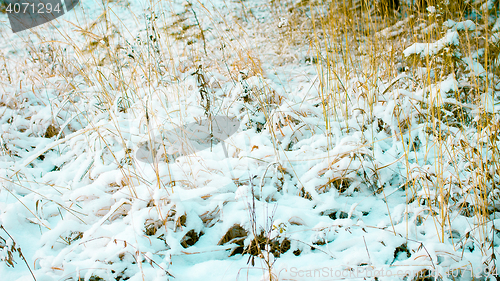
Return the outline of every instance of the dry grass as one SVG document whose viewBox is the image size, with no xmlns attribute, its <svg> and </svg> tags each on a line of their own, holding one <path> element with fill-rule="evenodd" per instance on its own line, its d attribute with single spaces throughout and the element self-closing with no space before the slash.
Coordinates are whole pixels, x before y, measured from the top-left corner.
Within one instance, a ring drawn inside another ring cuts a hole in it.
<svg viewBox="0 0 500 281">
<path fill-rule="evenodd" d="M 298 111 L 285 113 L 273 110 L 288 102 L 265 82 L 265 60 L 241 32 L 241 25 L 253 18 L 243 6 L 241 15 L 232 22 L 225 18 L 221 30 L 210 31 L 217 40 L 206 40 L 211 35 L 197 17 L 196 24 L 185 23 L 195 12 L 189 4 L 165 27 L 157 23 L 168 14 L 149 14 L 146 18 L 147 37 L 132 42 L 124 39 L 133 36 L 112 23 L 110 9 L 89 24 L 74 27 L 82 35 L 77 42 L 68 34 L 59 34 L 67 41 L 43 40 L 41 45 L 24 42 L 29 48 L 29 55 L 24 62 L 14 62 L 4 58 L 3 81 L 10 87 L 20 79 L 17 69 L 29 64 L 37 67 L 26 70 L 19 92 L 29 91 L 27 84 L 54 91 L 59 103 L 55 106 L 34 87 L 33 92 L 57 111 L 51 120 L 41 120 L 39 129 L 32 132 L 43 138 L 54 139 L 53 143 L 23 162 L 24 166 L 32 165 L 47 153 L 68 148 L 94 157 L 78 175 L 80 181 L 89 183 L 99 178 L 92 171 L 102 164 L 115 165 L 122 175 L 118 181 L 106 183 L 107 193 L 122 192 L 128 199 L 117 205 L 106 205 L 81 216 L 96 216 L 113 222 L 130 213 L 132 202 L 141 202 L 153 214 L 143 222 L 144 234 L 165 241 L 167 231 L 178 232 L 183 248 L 194 245 L 203 234 L 190 225 L 191 217 L 171 197 L 174 185 L 189 189 L 203 187 L 197 175 L 222 173 L 222 167 L 212 168 L 203 162 L 200 169 L 196 157 L 184 159 L 176 173 L 183 173 L 184 180 L 176 180 L 169 164 L 176 161 L 158 127 L 188 119 L 179 81 L 196 74 L 198 84 L 193 85 L 201 96 L 199 103 L 208 119 L 223 102 L 212 94 L 221 86 L 219 82 L 209 82 L 208 72 L 223 73 L 223 78 L 236 84 L 246 81 L 258 81 L 243 90 L 247 94 L 240 97 L 247 127 L 269 132 L 275 155 L 256 160 L 262 169 L 260 190 L 253 194 L 249 208 L 250 224 L 231 228 L 219 241 L 220 246 L 232 241 L 238 245 L 231 253 L 249 254 L 253 265 L 255 257 L 262 259 L 269 281 L 278 279 L 272 264 L 289 248 L 286 230 L 273 224 L 273 214 L 269 215 L 270 223 L 260 227 L 257 223 L 255 201 L 273 202 L 275 193 L 265 197 L 262 188 L 272 167 L 276 193 L 283 193 L 283 182 L 298 175 L 289 159 L 282 159 L 279 151 L 291 149 L 295 138 L 305 135 L 302 131 L 323 128 L 328 140 L 326 150 L 330 153 L 336 146 L 334 134 L 362 136 L 349 151 L 328 155 L 325 166 L 313 172 L 324 181 L 312 188 L 305 188 L 299 178 L 297 195 L 309 199 L 331 191 L 347 196 L 360 190 L 360 181 L 376 194 L 386 196 L 382 174 L 391 169 L 402 178 L 399 188 L 406 191 L 408 205 L 415 201 L 426 210 L 414 217 L 406 211 L 407 237 L 417 221 L 434 224 L 440 243 L 452 239 L 457 251 L 470 240 L 475 242 L 487 258 L 486 266 L 494 265 L 492 223 L 498 210 L 494 202 L 499 199 L 500 169 L 500 153 L 498 149 L 500 119 L 492 107 L 497 104 L 500 45 L 489 41 L 492 24 L 486 15 L 498 13 L 498 0 L 492 10 L 464 1 L 446 5 L 437 2 L 434 13 L 402 3 L 397 12 L 373 5 L 369 0 L 328 2 L 305 0 L 298 2 L 270 1 L 269 6 L 275 13 L 277 22 L 286 14 L 286 23 L 279 24 L 276 55 L 288 61 L 287 52 L 297 46 L 309 45 L 309 62 L 315 64 L 318 72 L 318 107 L 322 109 L 321 125 L 302 123 L 311 113 Z M 459 30 L 459 42 L 430 55 L 404 55 L 404 51 L 414 43 L 436 42 L 446 35 L 445 20 L 460 22 L 470 18 L 473 12 L 483 17 L 476 21 L 475 30 Z M 135 164 L 129 135 L 137 136 L 151 154 L 153 177 Z M 389 139 L 404 151 L 393 164 L 382 166 L 373 153 L 378 143 Z M 25 151 L 14 145 L 16 134 L 28 130 L 28 125 L 2 135 L 2 155 L 20 159 Z M 207 229 L 219 222 L 225 201 L 215 207 L 211 206 L 200 218 Z M 453 236 L 453 221 L 460 215 L 473 218 L 474 222 L 466 234 L 458 238 Z M 23 115 L 29 115 L 21 100 L 2 96 L 0 105 Z M 8 179 L 26 190 L 30 175 L 21 175 L 20 168 Z M 446 79 L 453 79 L 458 86 L 447 92 L 432 89 Z M 146 260 L 152 264 L 145 253 L 131 250 L 124 241 L 124 255 L 129 254 L 136 260 Z M 68 245 L 83 238 L 80 231 L 59 237 Z M 250 179 L 232 178 L 236 186 L 254 186 Z M 96 199 L 82 195 L 73 201 L 76 207 Z M 482 64 L 485 74 L 478 75 L 471 70 L 472 61 Z M 80 108 L 82 99 L 97 106 L 93 109 Z M 288 147 L 282 147 L 281 140 L 291 134 Z M 173 48 L 173 42 L 185 43 L 184 49 Z M 38 29 L 33 29 L 33 35 L 43 38 Z M 143 202 L 144 187 L 150 199 Z M 217 15 L 207 10 L 214 23 Z M 67 56 L 68 48 L 74 52 L 75 57 Z M 233 152 L 236 158 L 241 149 L 236 147 Z M 48 229 L 41 218 L 37 224 Z M 214 194 L 206 194 L 202 199 L 210 199 Z M 171 104 L 180 105 L 173 113 Z M 130 127 L 122 126 L 127 117 Z M 78 214 L 73 206 L 67 211 Z M 153 111 L 152 103 L 161 104 Z M 55 168 L 62 169 L 66 161 Z"/>
<path fill-rule="evenodd" d="M 495 255 L 493 249 L 494 232 L 490 227 L 498 211 L 495 203 L 500 182 L 498 140 L 499 118 L 492 106 L 498 104 L 497 90 L 499 61 L 498 44 L 489 42 L 493 22 L 488 20 L 488 15 L 497 15 L 499 2 L 495 1 L 491 10 L 487 10 L 481 1 L 461 1 L 446 5 L 437 0 L 433 10 L 417 9 L 403 3 L 397 13 L 377 13 L 361 3 L 356 4 L 339 1 L 328 5 L 308 2 L 312 17 L 308 19 L 314 27 L 314 38 L 311 43 L 322 63 L 318 63 L 318 72 L 322 74 L 320 91 L 326 127 L 333 120 L 347 120 L 358 114 L 352 108 L 362 103 L 366 106 L 361 109 L 365 122 L 377 124 L 402 145 L 406 151 L 404 161 L 408 202 L 417 201 L 429 211 L 425 219 L 434 224 L 440 242 L 446 242 L 453 228 L 453 220 L 465 211 L 463 207 L 470 204 L 474 224 L 462 239 L 480 241 L 481 251 L 490 257 L 484 264 L 494 267 Z M 448 20 L 462 22 L 472 18 L 476 23 L 474 30 L 459 29 L 459 42 L 455 45 L 449 45 L 434 54 L 405 56 L 403 51 L 414 43 L 433 43 L 444 37 L 448 28 L 443 24 Z M 375 108 L 388 105 L 394 101 L 392 113 L 397 124 L 387 124 L 376 113 Z M 457 81 L 455 89 L 433 91 L 432 88 L 448 78 Z M 479 75 L 472 71 L 467 57 L 472 58 L 484 67 L 485 72 Z M 368 146 L 372 152 L 374 143 L 366 130 Z M 423 98 L 410 94 L 420 90 Z M 345 85 L 354 80 L 353 89 Z M 413 222 L 407 221 L 410 229 Z M 388 99 L 391 93 L 395 99 Z"/>
</svg>

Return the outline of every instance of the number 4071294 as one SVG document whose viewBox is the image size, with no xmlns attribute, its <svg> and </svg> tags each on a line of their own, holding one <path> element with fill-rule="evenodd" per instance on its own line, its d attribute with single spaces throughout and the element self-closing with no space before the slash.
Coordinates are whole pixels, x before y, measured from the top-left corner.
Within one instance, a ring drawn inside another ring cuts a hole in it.
<svg viewBox="0 0 500 281">
<path fill-rule="evenodd" d="M 14 13 L 16 14 L 21 13 L 26 14 L 24 13 L 39 14 L 43 14 L 47 13 L 50 14 L 53 12 L 60 13 L 61 11 L 60 4 L 58 3 L 54 6 L 50 3 L 39 3 L 36 5 L 33 3 L 9 3 L 7 7 L 6 8 L 6 12 L 9 13 Z"/>
</svg>

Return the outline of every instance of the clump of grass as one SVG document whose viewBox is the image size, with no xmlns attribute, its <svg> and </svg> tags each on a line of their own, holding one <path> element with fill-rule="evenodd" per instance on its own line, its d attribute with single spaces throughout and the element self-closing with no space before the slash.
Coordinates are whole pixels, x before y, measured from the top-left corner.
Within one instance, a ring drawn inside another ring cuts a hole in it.
<svg viewBox="0 0 500 281">
<path fill-rule="evenodd" d="M 321 79 L 319 97 L 321 98 L 326 129 L 333 122 L 344 122 L 348 130 L 348 120 L 360 112 L 368 123 L 377 121 L 396 142 L 400 142 L 405 156 L 402 171 L 406 171 L 406 190 L 408 198 L 418 198 L 417 203 L 426 205 L 433 215 L 428 217 L 435 226 L 439 241 L 444 243 L 453 223 L 457 206 L 473 205 L 474 228 L 466 236 L 479 242 L 481 249 L 492 258 L 486 263 L 493 262 L 495 256 L 491 243 L 495 235 L 487 226 L 493 224 L 496 208 L 494 202 L 500 178 L 496 168 L 500 165 L 498 150 L 498 115 L 494 106 L 498 104 L 497 74 L 498 54 L 497 46 L 483 40 L 491 35 L 492 21 L 487 19 L 491 16 L 498 17 L 498 1 L 417 1 L 415 8 L 402 1 L 396 12 L 387 13 L 388 9 L 375 13 L 366 5 L 351 5 L 341 1 L 330 4 L 326 13 L 323 5 L 310 5 L 313 16 L 315 37 L 311 44 L 323 61 L 317 64 Z M 387 123 L 387 119 L 380 118 L 380 107 L 392 103 L 395 126 Z M 375 139 L 365 125 L 360 131 L 367 136 L 367 146 L 371 149 L 381 139 Z M 424 173 L 415 178 L 415 166 Z M 391 8 L 392 3 L 378 1 L 387 8 Z M 415 46 L 423 48 L 416 52 L 409 51 Z M 361 107 L 356 114 L 353 107 Z M 447 36 L 456 36 L 447 42 Z"/>
<path fill-rule="evenodd" d="M 488 16 L 498 14 L 497 8 L 485 9 L 482 1 L 442 2 L 418 1 L 416 9 L 405 1 L 378 1 L 375 10 L 370 0 L 325 2 L 304 0 L 296 2 L 272 1 L 270 6 L 278 14 L 285 10 L 288 16 L 277 24 L 279 38 L 277 56 L 286 55 L 287 49 L 309 44 L 309 54 L 300 60 L 315 65 L 318 73 L 318 94 L 309 111 L 302 111 L 269 85 L 266 79 L 265 62 L 230 26 L 215 40 L 206 40 L 217 33 L 205 27 L 198 9 L 189 3 L 166 28 L 161 26 L 162 11 L 151 11 L 145 18 L 146 30 L 133 40 L 125 40 L 127 31 L 111 23 L 109 6 L 105 6 L 105 13 L 88 25 L 75 27 L 82 35 L 82 42 L 75 42 L 66 34 L 66 45 L 78 55 L 73 59 L 68 57 L 64 48 L 54 40 L 35 45 L 29 42 L 29 61 L 34 67 L 26 76 L 29 82 L 42 88 L 61 89 L 54 104 L 34 90 L 38 98 L 54 108 L 53 117 L 31 133 L 54 140 L 53 146 L 36 155 L 28 165 L 35 167 L 50 153 L 74 156 L 87 155 L 91 161 L 75 162 L 83 167 L 74 179 L 87 185 L 99 179 L 98 166 L 116 166 L 122 178 L 102 185 L 103 195 L 116 194 L 127 199 L 114 208 L 108 201 L 94 209 L 89 203 L 97 198 L 83 194 L 70 203 L 107 223 L 114 223 L 140 209 L 145 209 L 149 214 L 139 221 L 140 235 L 163 241 L 161 251 L 170 251 L 171 233 L 178 236 L 180 247 L 187 250 L 198 242 L 204 232 L 192 225 L 197 221 L 207 230 L 219 222 L 226 200 L 216 207 L 208 206 L 203 214 L 185 211 L 172 194 L 175 188 L 194 189 L 206 184 L 198 182 L 196 157 L 168 157 L 169 143 L 163 135 L 174 118 L 183 120 L 187 106 L 179 88 L 187 86 L 199 97 L 196 104 L 208 119 L 217 112 L 238 109 L 235 115 L 246 121 L 246 129 L 269 135 L 275 154 L 258 159 L 257 167 L 265 169 L 259 192 L 254 192 L 251 178 L 250 228 L 234 224 L 219 241 L 219 245 L 237 244 L 229 255 L 247 254 L 252 265 L 260 259 L 270 280 L 278 279 L 273 267 L 278 257 L 288 251 L 291 243 L 285 225 L 274 225 L 273 216 L 264 211 L 266 223 L 262 228 L 257 222 L 255 202 L 268 204 L 286 192 L 312 201 L 330 192 L 340 196 L 354 196 L 367 188 L 373 196 L 381 196 L 388 203 L 389 189 L 406 191 L 408 204 L 424 207 L 422 212 L 413 216 L 406 211 L 407 224 L 434 224 L 439 242 L 451 241 L 457 249 L 465 250 L 472 241 L 489 257 L 484 263 L 494 264 L 494 231 L 490 233 L 489 228 L 497 211 L 494 201 L 499 197 L 498 148 L 499 119 L 494 109 L 498 102 L 498 43 L 485 41 L 492 32 Z M 311 179 L 321 178 L 314 186 L 301 183 L 291 163 L 282 158 L 281 150 L 292 151 L 296 144 L 318 132 L 324 133 L 329 138 L 324 150 L 328 155 L 326 160 L 311 169 Z M 210 80 L 209 71 L 221 72 L 232 86 L 241 90 L 227 109 L 221 101 L 232 91 L 220 90 L 221 85 Z M 134 155 L 133 145 L 147 145 L 154 175 L 143 171 Z M 11 157 L 20 157 L 33 148 L 13 146 L 15 139 L 7 139 L 3 149 Z M 131 256 L 142 275 L 142 262 L 148 258 L 137 249 L 125 249 L 131 241 L 124 241 L 124 251 Z M 452 223 L 459 214 L 472 219 L 473 226 L 465 232 L 457 232 Z M 74 246 L 85 236 L 78 230 L 59 236 L 69 246 Z M 333 152 L 340 136 L 351 136 L 351 151 Z M 2 98 L 0 106 L 21 112 L 24 101 Z M 443 41 L 454 23 L 449 20 L 462 23 L 460 28 L 455 24 L 458 40 Z M 431 44 L 437 42 L 409 55 L 404 53 L 413 43 Z M 335 211 L 329 215 L 332 220 L 349 219 L 351 214 Z M 394 252 L 408 256 L 414 249 L 402 243 Z M 331 241 L 321 238 L 313 241 L 309 248 L 319 249 Z M 387 165 L 376 155 L 397 153 Z M 54 165 L 54 171 L 63 171 L 72 162 L 68 161 Z M 269 167 L 276 168 L 270 185 L 265 184 Z M 315 124 L 315 108 L 322 109 L 321 124 Z M 244 9 L 239 23 L 253 19 Z M 183 45 L 179 50 L 170 47 L 169 39 Z M 30 126 L 11 129 L 16 133 L 24 133 Z M 19 185 L 25 185 L 24 175 L 18 170 Z M 241 187 L 243 179 L 231 177 L 236 186 Z M 7 72 L 5 76 L 9 83 L 18 79 Z M 222 59 L 215 61 L 208 56 L 209 50 Z M 199 201 L 208 200 L 217 194 L 205 194 Z M 60 78 L 64 86 L 53 82 L 53 77 Z M 380 148 L 379 143 L 389 143 L 391 148 Z M 222 172 L 209 167 L 201 172 Z M 129 117 L 129 127 L 120 126 Z M 82 100 L 93 105 L 84 109 Z M 241 151 L 240 147 L 234 150 L 235 159 Z M 473 31 L 466 19 L 476 24 Z M 436 45 L 436 52 L 424 51 Z M 297 248 L 293 253 L 298 257 L 302 250 Z M 122 252 L 116 257 L 121 261 L 125 258 Z M 486 73 L 477 73 L 480 64 Z M 302 225 L 299 218 L 290 224 Z M 56 188 L 50 180 L 44 185 Z M 9 247 L 10 258 L 15 249 Z M 257 144 L 248 150 L 260 149 Z M 141 136 L 141 142 L 131 139 Z"/>
<path fill-rule="evenodd" d="M 7 234 L 8 238 L 7 240 L 0 236 L 0 248 L 3 252 L 3 256 L 0 259 L 2 261 L 6 263 L 8 267 L 13 267 L 15 266 L 14 253 L 18 253 L 16 254 L 23 260 L 31 274 L 34 280 L 36 280 L 35 276 L 24 256 L 21 250 L 21 247 L 17 245 L 13 238 L 2 225 L 0 225 L 0 229 Z"/>
</svg>

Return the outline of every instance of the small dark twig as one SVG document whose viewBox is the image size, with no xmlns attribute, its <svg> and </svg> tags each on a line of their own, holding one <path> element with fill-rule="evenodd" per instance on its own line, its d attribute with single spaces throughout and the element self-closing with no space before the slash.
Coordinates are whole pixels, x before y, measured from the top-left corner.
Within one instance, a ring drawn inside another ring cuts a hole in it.
<svg viewBox="0 0 500 281">
<path fill-rule="evenodd" d="M 208 55 L 206 48 L 206 42 L 203 29 L 201 26 L 196 13 L 193 8 L 193 6 L 188 0 L 187 2 L 191 10 L 194 15 L 196 21 L 201 33 L 201 37 L 203 41 L 203 45 L 205 54 L 207 57 Z"/>
<path fill-rule="evenodd" d="M 366 249 L 370 264 L 371 264 L 371 259 L 368 248 L 366 242 L 364 235 L 363 236 L 363 240 L 365 245 L 365 249 Z"/>
<path fill-rule="evenodd" d="M 13 238 L 7 231 L 3 226 L 4 225 L 0 225 L 0 227 L 10 238 L 13 241 L 14 245 L 14 250 L 18 252 L 19 256 L 22 258 L 29 270 L 34 280 L 36 281 L 36 280 L 35 276 L 28 263 L 26 259 L 22 253 L 20 247 L 15 248 L 15 243 Z"/>
</svg>

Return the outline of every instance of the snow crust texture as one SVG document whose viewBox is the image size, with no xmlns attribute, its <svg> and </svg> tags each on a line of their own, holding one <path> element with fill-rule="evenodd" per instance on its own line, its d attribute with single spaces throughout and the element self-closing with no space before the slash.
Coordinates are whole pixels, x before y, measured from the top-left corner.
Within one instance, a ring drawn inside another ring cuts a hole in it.
<svg viewBox="0 0 500 281">
<path fill-rule="evenodd" d="M 0 14 L 2 45 L 0 49 L 0 237 L 0 275 L 2 280 L 71 280 L 400 280 L 417 280 L 418 275 L 439 276 L 440 280 L 473 280 L 472 276 L 491 277 L 485 270 L 495 268 L 498 245 L 497 215 L 498 181 L 499 80 L 491 66 L 498 66 L 498 56 L 485 63 L 484 48 L 464 54 L 459 51 L 465 39 L 486 34 L 498 48 L 499 19 L 492 13 L 489 25 L 475 18 L 442 21 L 436 40 L 405 41 L 397 52 L 388 43 L 377 56 L 392 56 L 394 64 L 366 66 L 373 59 L 370 42 L 341 42 L 343 50 L 322 46 L 327 35 L 314 31 L 318 24 L 314 1 L 117 1 L 84 1 L 60 19 L 14 35 L 7 27 L 7 14 Z M 399 16 L 389 27 L 378 29 L 377 40 L 388 40 L 410 32 L 404 28 L 415 18 Z M 493 11 L 491 1 L 482 1 Z"/>
</svg>

